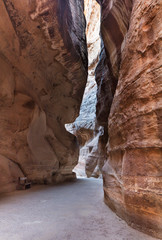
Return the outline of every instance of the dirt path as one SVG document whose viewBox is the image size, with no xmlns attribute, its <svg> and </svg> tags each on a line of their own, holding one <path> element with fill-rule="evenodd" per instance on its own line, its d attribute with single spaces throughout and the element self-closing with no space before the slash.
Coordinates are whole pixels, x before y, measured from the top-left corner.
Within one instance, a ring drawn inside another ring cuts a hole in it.
<svg viewBox="0 0 162 240">
<path fill-rule="evenodd" d="M 58 186 L 36 186 L 29 190 L 25 191 L 20 191 L 8 194 L 2 198 L 0 198 L 0 240 L 153 240 L 154 238 L 150 237 L 131 228 L 125 222 L 119 218 L 104 204 L 103 199 L 102 180 L 90 179 L 79 179 L 75 182 Z"/>
</svg>

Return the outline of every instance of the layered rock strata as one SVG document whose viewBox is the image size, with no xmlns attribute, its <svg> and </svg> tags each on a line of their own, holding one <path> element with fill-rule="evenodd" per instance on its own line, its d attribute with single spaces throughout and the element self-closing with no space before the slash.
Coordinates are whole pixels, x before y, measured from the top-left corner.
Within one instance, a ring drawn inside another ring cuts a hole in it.
<svg viewBox="0 0 162 240">
<path fill-rule="evenodd" d="M 0 171 L 6 172 L 0 176 L 0 191 L 15 189 L 15 182 L 20 175 L 24 175 L 34 182 L 45 183 L 62 181 L 68 178 L 74 177 L 72 170 L 77 163 L 78 153 L 78 145 L 75 136 L 66 131 L 64 124 L 73 122 L 78 115 L 87 77 L 87 70 L 88 66 L 86 40 L 85 33 L 84 2 L 79 0 L 57 0 L 53 1 L 49 0 L 42 1 L 36 0 L 32 1 L 4 0 L 0 0 L 0 93 Z"/>
<path fill-rule="evenodd" d="M 121 35 L 123 24 L 121 20 L 125 17 L 125 26 L 128 26 L 129 21 L 126 21 L 127 17 L 130 15 L 131 1 L 102 1 L 102 35 L 105 47 L 107 66 L 110 73 L 110 78 L 106 78 L 110 85 L 112 81 L 111 75 L 118 81 L 117 87 L 111 108 L 108 123 L 108 130 L 109 140 L 107 146 L 107 151 L 108 157 L 103 169 L 105 201 L 118 215 L 124 219 L 132 226 L 153 236 L 162 238 L 162 157 L 161 118 L 162 104 L 161 100 L 162 92 L 162 88 L 160 84 L 161 78 L 161 63 L 160 59 L 161 53 L 160 49 L 161 39 L 160 31 L 161 13 L 161 6 L 160 1 L 156 0 L 140 1 L 134 0 L 129 29 L 124 39 L 124 34 Z M 106 122 L 102 114 L 102 107 L 98 111 L 102 117 L 98 117 L 101 123 Z M 99 98 L 104 99 L 104 94 L 97 93 Z M 118 29 L 115 26 L 118 21 Z M 110 98 L 106 90 L 107 97 Z M 128 13 L 126 10 L 128 5 Z"/>
</svg>

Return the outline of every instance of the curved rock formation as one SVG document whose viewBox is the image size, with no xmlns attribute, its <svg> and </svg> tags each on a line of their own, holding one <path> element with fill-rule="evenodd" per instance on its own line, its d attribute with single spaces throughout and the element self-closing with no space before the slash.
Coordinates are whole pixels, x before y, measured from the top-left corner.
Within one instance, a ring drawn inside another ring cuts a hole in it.
<svg viewBox="0 0 162 240">
<path fill-rule="evenodd" d="M 13 176 L 11 169 L 7 166 L 15 164 L 15 169 L 21 167 L 21 170 L 15 170 L 14 176 L 14 180 L 22 174 L 26 175 L 31 181 L 43 183 L 63 181 L 65 179 L 74 177 L 72 170 L 77 163 L 78 153 L 78 145 L 75 137 L 65 130 L 64 124 L 73 122 L 78 115 L 87 77 L 87 70 L 88 66 L 87 57 L 87 50 L 85 34 L 84 2 L 79 0 L 57 0 L 53 1 L 47 0 L 42 1 L 36 0 L 32 1 L 4 0 L 0 0 L 0 67 L 0 145 L 0 161 L 7 173 L 6 181 L 2 184 L 8 186 L 8 190 L 13 189 L 11 175 Z"/>
<path fill-rule="evenodd" d="M 123 1 L 117 0 L 108 1 L 110 0 L 106 0 L 102 1 L 98 1 L 101 5 L 101 35 L 103 40 L 102 45 L 102 50 L 100 55 L 100 59 L 98 65 L 96 69 L 96 81 L 98 86 L 97 97 L 96 115 L 98 124 L 105 127 L 105 135 L 107 131 L 107 120 L 109 115 L 112 102 L 114 94 L 116 89 L 121 59 L 121 51 L 125 44 L 124 42 L 124 38 L 127 32 L 129 24 L 131 14 L 132 4 L 132 0 Z"/>
<path fill-rule="evenodd" d="M 111 1 L 107 0 L 104 1 L 98 1 L 101 6 L 101 35 L 102 39 L 101 46 L 101 51 L 99 61 L 97 67 L 95 71 L 95 77 L 97 84 L 97 95 L 96 114 L 96 118 L 98 125 L 103 127 L 104 129 L 103 135 L 100 138 L 99 144 L 100 148 L 100 155 L 102 159 L 107 159 L 106 146 L 108 139 L 108 119 L 111 107 L 117 84 L 120 65 L 121 59 L 121 52 L 124 45 L 124 38 L 127 32 L 129 24 L 131 14 L 132 4 L 132 0 L 124 1 L 115 0 Z"/>
<path fill-rule="evenodd" d="M 121 58 L 122 42 L 123 44 L 124 37 L 127 32 L 132 8 L 133 0 L 121 0 L 123 1 L 117 0 L 103 0 L 101 5 L 102 17 L 101 31 L 108 60 L 109 67 L 112 72 L 113 76 L 117 78 L 118 76 L 120 65 Z"/>
<path fill-rule="evenodd" d="M 105 201 L 118 215 L 126 220 L 128 224 L 140 230 L 157 237 L 162 237 L 162 163 L 161 112 L 161 92 L 160 81 L 161 75 L 160 64 L 160 22 L 161 16 L 160 1 L 156 0 L 140 1 L 134 0 L 129 29 L 126 35 L 126 28 L 121 36 L 122 22 L 123 16 L 125 16 L 125 26 L 128 26 L 130 13 L 131 1 L 102 1 L 103 12 L 102 23 L 102 35 L 106 51 L 106 59 L 110 77 L 106 78 L 108 84 L 111 86 L 112 80 L 111 76 L 115 77 L 118 81 L 117 87 L 113 101 L 108 121 L 108 130 L 109 140 L 107 145 L 108 157 L 103 169 Z M 101 103 L 107 96 L 110 100 L 113 96 L 106 91 L 105 95 L 98 92 L 98 97 Z M 102 107 L 97 110 L 102 117 L 98 117 L 100 123 L 105 122 Z M 100 86 L 107 82 L 100 81 Z M 114 27 L 118 25 L 118 29 Z M 124 33 L 126 36 L 124 40 Z"/>
</svg>

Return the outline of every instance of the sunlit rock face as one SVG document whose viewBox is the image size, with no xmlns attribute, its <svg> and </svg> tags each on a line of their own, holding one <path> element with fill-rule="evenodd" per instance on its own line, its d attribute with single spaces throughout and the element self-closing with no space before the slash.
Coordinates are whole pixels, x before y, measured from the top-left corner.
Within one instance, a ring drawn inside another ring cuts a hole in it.
<svg viewBox="0 0 162 240">
<path fill-rule="evenodd" d="M 117 87 L 111 108 L 108 123 L 108 130 L 109 140 L 107 146 L 107 151 L 108 157 L 103 169 L 105 201 L 118 215 L 126 220 L 128 224 L 138 229 L 154 236 L 162 238 L 162 159 L 161 116 L 161 110 L 162 102 L 160 102 L 162 89 L 160 85 L 161 78 L 160 59 L 161 54 L 160 49 L 160 24 L 161 18 L 160 1 L 154 0 L 142 1 L 134 0 L 132 13 L 129 22 L 129 29 L 125 36 L 120 44 L 112 39 L 123 39 L 118 36 L 120 25 L 118 29 L 112 28 L 111 20 L 113 15 L 120 21 L 121 16 L 127 16 L 124 5 L 120 7 L 121 14 L 117 14 L 117 8 L 113 10 L 113 4 L 128 4 L 129 10 L 131 1 L 101 1 L 103 5 L 102 28 L 102 35 L 106 51 L 106 58 L 108 69 L 110 73 L 110 78 L 106 78 L 111 85 L 112 80 L 111 76 L 115 77 L 118 81 Z M 100 117 L 99 121 L 104 124 L 104 119 Z M 120 46 L 120 48 L 116 47 L 113 53 L 113 46 Z M 110 6 L 113 14 L 109 14 Z M 120 49 L 120 55 L 116 49 Z M 110 51 L 108 46 L 112 46 Z M 106 2 L 112 3 L 106 5 Z"/>
<path fill-rule="evenodd" d="M 90 152 L 89 147 L 86 145 L 90 142 L 91 142 L 94 137 L 95 134 L 94 129 L 95 131 L 95 127 L 96 113 L 95 115 L 96 107 L 95 109 L 96 103 L 96 89 L 97 91 L 96 83 L 94 77 L 94 73 L 90 74 L 90 71 L 89 73 L 88 79 L 87 83 L 82 102 L 79 115 L 75 122 L 71 124 L 66 124 L 66 129 L 77 137 L 80 149 L 79 157 L 77 166 L 74 168 L 74 172 L 78 175 L 76 176 L 85 177 L 86 177 L 85 167 L 86 165 L 86 161 Z"/>
<path fill-rule="evenodd" d="M 84 0 L 85 10 L 84 12 L 85 14 L 87 24 L 86 31 L 87 40 L 88 54 L 89 70 L 91 70 L 92 72 L 89 71 L 89 75 L 92 75 L 95 69 L 96 65 L 98 61 L 98 57 L 100 52 L 100 46 L 101 42 L 100 35 L 100 29 L 101 11 L 100 6 L 97 2 L 96 0 Z"/>
<path fill-rule="evenodd" d="M 86 31 L 88 52 L 88 78 L 87 83 L 84 94 L 80 111 L 79 116 L 73 124 L 66 126 L 71 133 L 75 134 L 79 142 L 80 148 L 79 162 L 74 170 L 78 176 L 86 177 L 85 176 L 91 177 L 92 176 L 99 177 L 101 173 L 99 170 L 100 163 L 99 165 L 100 159 L 101 159 L 98 152 L 98 147 L 99 139 L 101 132 L 96 124 L 96 97 L 97 87 L 95 79 L 95 70 L 99 57 L 101 47 L 100 30 L 100 5 L 94 0 L 85 0 L 85 14 L 87 25 Z"/>
<path fill-rule="evenodd" d="M 0 175 L 0 191 L 3 191 L 1 185 L 3 185 L 5 190 L 13 190 L 15 187 L 14 181 L 17 181 L 17 177 L 25 175 L 34 182 L 45 183 L 62 181 L 66 179 L 74 177 L 72 170 L 77 163 L 78 153 L 78 145 L 75 136 L 66 131 L 64 125 L 66 123 L 73 122 L 78 115 L 81 102 L 86 82 L 88 65 L 85 33 L 84 2 L 80 0 L 54 0 L 56 1 L 46 0 L 42 1 L 38 0 L 30 1 L 8 0 L 4 1 L 0 0 L 0 98 L 0 172 L 6 172 L 4 176 Z"/>
</svg>

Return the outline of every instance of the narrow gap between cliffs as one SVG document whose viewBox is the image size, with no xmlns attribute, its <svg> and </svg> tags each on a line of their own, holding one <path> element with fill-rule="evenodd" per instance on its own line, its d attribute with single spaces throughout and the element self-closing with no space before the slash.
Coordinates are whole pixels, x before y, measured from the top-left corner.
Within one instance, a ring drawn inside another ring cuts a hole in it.
<svg viewBox="0 0 162 240">
<path fill-rule="evenodd" d="M 84 11 L 87 24 L 86 31 L 87 42 L 88 54 L 88 77 L 86 86 L 82 101 L 79 115 L 75 122 L 70 124 L 65 125 L 66 129 L 77 137 L 79 144 L 80 149 L 79 158 L 77 166 L 73 170 L 76 174 L 77 177 L 84 177 L 82 178 L 91 177 L 97 177 L 95 178 L 101 177 L 101 173 L 100 173 L 97 155 L 97 148 L 99 136 L 99 132 L 101 129 L 96 128 L 96 103 L 97 85 L 95 79 L 95 70 L 98 62 L 101 49 L 100 26 L 101 20 L 100 18 L 101 14 L 100 5 L 94 0 L 90 1 L 84 0 L 85 7 Z"/>
</svg>

